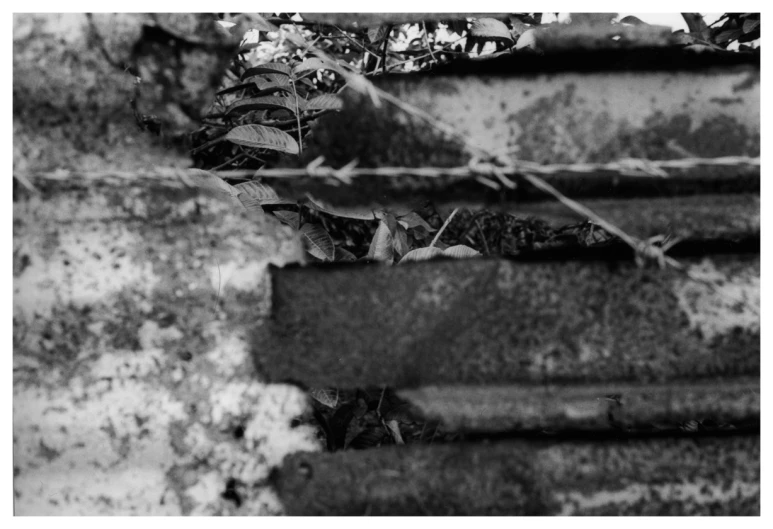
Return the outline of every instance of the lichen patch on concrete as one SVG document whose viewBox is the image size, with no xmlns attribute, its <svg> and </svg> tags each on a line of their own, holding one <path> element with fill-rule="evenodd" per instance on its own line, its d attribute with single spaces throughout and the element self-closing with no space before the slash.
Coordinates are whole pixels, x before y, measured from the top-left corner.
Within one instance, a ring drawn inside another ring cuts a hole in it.
<svg viewBox="0 0 773 529">
<path fill-rule="evenodd" d="M 734 481 L 729 484 L 718 484 L 703 480 L 698 480 L 694 482 L 684 483 L 677 482 L 646 486 L 639 484 L 633 484 L 618 490 L 603 490 L 588 495 L 576 492 L 560 492 L 554 494 L 554 498 L 563 508 L 559 515 L 591 514 L 593 510 L 624 505 L 634 505 L 639 502 L 656 500 L 660 503 L 671 501 L 679 502 L 685 505 L 693 505 L 698 506 L 713 502 L 727 503 L 735 499 L 749 498 L 760 495 L 760 484 L 752 482 Z"/>
<path fill-rule="evenodd" d="M 704 339 L 710 341 L 737 328 L 744 329 L 753 332 L 759 332 L 760 288 L 759 270 L 745 269 L 731 275 L 720 269 L 710 259 L 705 259 L 701 262 L 690 266 L 687 271 L 689 278 L 676 280 L 674 290 L 682 310 L 688 317 L 691 328 L 699 330 Z"/>
</svg>

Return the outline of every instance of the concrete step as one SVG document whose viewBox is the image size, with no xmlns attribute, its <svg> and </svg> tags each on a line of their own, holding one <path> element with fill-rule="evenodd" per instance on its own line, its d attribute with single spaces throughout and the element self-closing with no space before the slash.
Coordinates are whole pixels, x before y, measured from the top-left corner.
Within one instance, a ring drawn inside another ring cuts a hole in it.
<svg viewBox="0 0 773 529">
<path fill-rule="evenodd" d="M 395 446 L 381 449 L 320 454 L 294 454 L 286 459 L 280 471 L 275 476 L 278 491 L 289 515 L 690 515 L 703 514 L 726 515 L 760 515 L 760 439 L 758 434 L 723 437 L 711 437 L 603 440 L 515 440 L 492 443 Z"/>
<path fill-rule="evenodd" d="M 602 383 L 616 381 L 665 381 L 707 377 L 758 376 L 760 363 L 759 290 L 759 253 L 701 255 L 681 258 L 688 272 L 637 267 L 620 248 L 620 253 L 604 250 L 576 255 L 549 255 L 528 260 L 492 259 L 445 260 L 392 266 L 360 265 L 271 268 L 271 318 L 252 331 L 254 357 L 260 371 L 274 381 L 295 380 L 313 387 L 358 387 L 387 385 L 401 389 L 433 385 L 492 385 L 530 383 Z"/>
</svg>

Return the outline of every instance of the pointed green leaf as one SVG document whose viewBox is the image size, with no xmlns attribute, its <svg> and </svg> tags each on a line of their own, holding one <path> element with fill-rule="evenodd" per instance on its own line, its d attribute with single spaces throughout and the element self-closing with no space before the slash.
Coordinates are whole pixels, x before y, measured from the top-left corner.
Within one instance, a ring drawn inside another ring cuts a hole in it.
<svg viewBox="0 0 773 529">
<path fill-rule="evenodd" d="M 760 26 L 760 19 L 755 20 L 748 18 L 743 22 L 742 30 L 744 34 L 750 33 L 756 29 Z"/>
<path fill-rule="evenodd" d="M 466 258 L 471 257 L 480 256 L 481 254 L 475 250 L 467 246 L 463 245 L 456 245 L 448 248 L 443 251 L 443 255 L 448 256 L 454 258 Z"/>
<path fill-rule="evenodd" d="M 228 107 L 225 112 L 226 115 L 237 113 L 244 113 L 256 110 L 267 110 L 284 109 L 296 113 L 296 101 L 294 97 L 264 96 L 266 97 L 257 97 L 244 99 L 236 102 Z M 297 103 L 300 111 L 305 110 L 305 100 L 298 98 Z"/>
<path fill-rule="evenodd" d="M 470 29 L 470 35 L 477 38 L 494 39 L 504 39 L 512 41 L 512 37 L 509 28 L 501 21 L 491 18 L 482 18 L 474 21 Z"/>
<path fill-rule="evenodd" d="M 257 89 L 256 97 L 265 96 L 281 91 L 288 93 L 292 93 L 290 86 L 280 86 L 274 85 L 263 79 L 257 76 L 246 79 L 245 82 L 229 87 L 223 89 L 217 92 L 217 95 L 225 95 L 247 89 Z"/>
<path fill-rule="evenodd" d="M 270 62 L 268 63 L 262 64 L 245 70 L 240 77 L 243 79 L 256 75 L 263 74 L 279 74 L 287 76 L 291 75 L 291 68 L 286 64 L 274 62 Z"/>
<path fill-rule="evenodd" d="M 381 221 L 369 247 L 369 251 L 367 255 L 368 259 L 392 263 L 394 258 L 393 251 L 393 239 L 388 226 L 386 222 Z"/>
<path fill-rule="evenodd" d="M 623 17 L 620 21 L 620 23 L 630 24 L 636 26 L 646 26 L 650 25 L 648 24 L 637 17 L 636 16 L 628 15 L 630 16 Z"/>
<path fill-rule="evenodd" d="M 236 127 L 227 133 L 225 139 L 233 143 L 253 148 L 257 148 L 270 149 L 291 154 L 298 154 L 299 150 L 298 144 L 294 138 L 288 134 L 278 129 L 259 125 L 252 124 Z"/>
<path fill-rule="evenodd" d="M 425 261 L 443 255 L 443 251 L 435 247 L 426 247 L 413 250 L 404 255 L 400 262 L 401 263 L 415 261 Z"/>
<path fill-rule="evenodd" d="M 307 223 L 302 226 L 299 231 L 306 243 L 308 252 L 319 259 L 326 261 L 331 261 L 334 259 L 335 249 L 332 238 L 328 232 L 319 224 L 311 224 Z"/>
<path fill-rule="evenodd" d="M 295 77 L 302 76 L 314 71 L 322 70 L 340 71 L 340 67 L 336 64 L 316 57 L 310 57 L 295 66 L 292 71 Z"/>
<path fill-rule="evenodd" d="M 341 110 L 343 107 L 343 101 L 337 96 L 333 94 L 324 94 L 308 101 L 306 105 L 306 110 Z"/>
</svg>

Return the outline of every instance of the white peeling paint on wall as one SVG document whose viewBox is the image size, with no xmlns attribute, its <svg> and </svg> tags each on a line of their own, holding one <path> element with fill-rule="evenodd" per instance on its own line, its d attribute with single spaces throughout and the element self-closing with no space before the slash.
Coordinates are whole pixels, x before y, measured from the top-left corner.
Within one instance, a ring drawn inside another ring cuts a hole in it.
<svg viewBox="0 0 773 529">
<path fill-rule="evenodd" d="M 681 309 L 688 317 L 691 328 L 699 330 L 705 340 L 709 341 L 738 327 L 753 332 L 759 332 L 760 328 L 759 312 L 760 308 L 760 282 L 759 269 L 748 268 L 730 277 L 722 271 L 709 259 L 704 259 L 701 263 L 692 265 L 686 270 L 690 279 L 681 279 L 675 282 L 674 289 Z"/>
<path fill-rule="evenodd" d="M 290 428 L 291 419 L 306 411 L 307 396 L 292 386 L 260 384 L 252 370 L 246 342 L 236 336 L 222 334 L 213 348 L 184 379 L 175 380 L 168 371 L 169 355 L 157 345 L 180 339 L 178 332 L 161 329 L 153 322 L 146 322 L 140 329 L 142 343 L 151 348 L 140 351 L 106 351 L 80 366 L 78 375 L 65 384 L 59 370 L 43 371 L 33 384 L 19 379 L 14 382 L 14 451 L 16 511 L 19 515 L 170 514 L 280 514 L 281 506 L 267 485 L 258 486 L 286 454 L 300 450 L 311 451 L 321 448 L 309 428 Z M 243 503 L 239 508 L 221 496 L 229 479 L 238 480 Z M 243 424 L 244 435 L 238 439 L 232 433 L 236 423 Z"/>
<path fill-rule="evenodd" d="M 574 492 L 554 494 L 555 500 L 564 506 L 560 515 L 567 516 L 581 514 L 589 510 L 621 504 L 631 505 L 641 501 L 656 499 L 660 502 L 671 500 L 689 504 L 703 505 L 710 502 L 720 502 L 726 504 L 735 499 L 751 498 L 760 495 L 760 483 L 733 481 L 730 485 L 713 483 L 706 480 L 699 480 L 691 483 L 669 483 L 661 485 L 645 486 L 637 484 L 628 486 L 614 491 L 601 491 L 591 494 L 583 494 Z"/>
<path fill-rule="evenodd" d="M 29 264 L 14 280 L 14 313 L 30 318 L 35 314 L 45 317 L 50 315 L 52 307 L 58 304 L 81 306 L 101 301 L 127 287 L 135 287 L 148 292 L 156 285 L 158 279 L 150 262 L 139 263 L 130 255 L 131 251 L 142 243 L 139 235 L 118 224 L 112 224 L 107 227 L 101 226 L 96 230 L 90 230 L 81 225 L 60 225 L 54 232 L 25 232 L 22 237 L 14 237 L 14 254 L 22 254 L 27 256 Z"/>
</svg>

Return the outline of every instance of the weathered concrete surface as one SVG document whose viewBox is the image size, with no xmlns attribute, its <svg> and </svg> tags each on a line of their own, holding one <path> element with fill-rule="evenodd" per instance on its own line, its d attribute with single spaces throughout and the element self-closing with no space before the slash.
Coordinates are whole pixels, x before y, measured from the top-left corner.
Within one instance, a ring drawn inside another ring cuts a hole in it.
<svg viewBox="0 0 773 529">
<path fill-rule="evenodd" d="M 544 164 L 591 162 L 603 163 L 625 158 L 666 159 L 739 155 L 760 156 L 760 99 L 759 64 L 754 64 L 686 70 L 598 71 L 581 72 L 523 73 L 517 56 L 473 75 L 444 74 L 390 76 L 377 80 L 377 85 L 397 98 L 437 117 L 481 148 Z M 378 110 L 368 97 L 345 90 L 345 111 L 319 120 L 304 157 L 309 161 L 320 155 L 337 168 L 357 158 L 361 167 L 397 166 L 412 167 L 432 166 L 449 167 L 464 165 L 471 159 L 459 140 L 448 138 L 419 118 L 410 117 L 386 103 Z M 605 62 L 591 55 L 584 60 L 596 65 Z M 636 55 L 631 53 L 631 68 L 635 67 Z M 549 59 L 542 66 L 550 70 Z"/>
<path fill-rule="evenodd" d="M 335 177 L 309 177 L 301 174 L 294 177 L 272 176 L 270 170 L 261 178 L 283 196 L 303 198 L 307 194 L 330 203 L 349 207 L 364 206 L 384 206 L 392 204 L 421 203 L 428 200 L 438 204 L 446 202 L 484 202 L 494 206 L 509 201 L 521 204 L 554 200 L 551 196 L 534 187 L 516 173 L 508 172 L 505 176 L 517 185 L 513 190 L 501 185 L 496 190 L 476 179 L 480 176 L 463 168 L 446 171 L 439 167 L 431 177 L 408 168 L 389 174 L 353 174 L 345 186 Z M 598 170 L 583 174 L 564 172 L 548 175 L 540 175 L 542 179 L 569 197 L 586 200 L 596 198 L 619 199 L 648 197 L 657 198 L 678 198 L 697 195 L 758 194 L 760 187 L 760 167 L 740 164 L 735 166 L 714 167 L 705 165 L 683 170 L 665 170 L 667 177 L 655 177 L 644 175 L 621 175 L 618 171 Z M 719 200 L 734 201 L 732 197 L 719 197 Z M 488 174 L 488 180 L 497 177 Z"/>
<path fill-rule="evenodd" d="M 294 259 L 298 251 L 288 230 L 169 180 L 155 184 L 84 185 L 71 180 L 59 183 L 33 181 L 43 192 L 32 196 L 20 191 L 14 202 L 14 314 L 13 389 L 14 499 L 16 514 L 263 514 L 281 512 L 282 506 L 263 480 L 288 451 L 317 449 L 317 443 L 310 428 L 291 428 L 290 420 L 306 410 L 306 396 L 294 387 L 265 384 L 252 367 L 244 330 L 269 311 L 265 265 Z"/>
<path fill-rule="evenodd" d="M 691 421 L 708 421 L 708 428 L 756 423 L 759 428 L 760 406 L 760 377 L 742 377 L 701 382 L 677 382 L 673 384 L 624 384 L 618 383 L 571 385 L 544 385 L 430 387 L 400 391 L 399 395 L 416 407 L 426 420 L 440 420 L 449 430 L 476 432 L 539 431 L 600 431 L 650 432 L 677 431 L 682 424 Z"/>
<path fill-rule="evenodd" d="M 602 259 L 595 260 L 540 260 L 524 261 L 483 259 L 437 261 L 394 266 L 364 265 L 271 269 L 272 295 L 271 318 L 252 333 L 259 370 L 275 381 L 298 380 L 314 387 L 388 385 L 401 389 L 430 385 L 504 384 L 523 382 L 561 382 L 654 381 L 698 378 L 706 376 L 759 375 L 760 358 L 759 295 L 759 255 L 717 255 L 682 260 L 690 276 L 673 270 L 639 269 L 630 260 Z"/>
<path fill-rule="evenodd" d="M 700 240 L 723 239 L 729 241 L 758 236 L 761 230 L 759 194 L 746 193 L 734 195 L 715 194 L 675 197 L 619 200 L 615 199 L 584 199 L 580 203 L 629 234 L 643 239 L 666 234 L 685 240 Z M 520 217 L 533 216 L 555 226 L 564 226 L 586 220 L 555 200 L 530 204 L 506 204 L 498 207 Z M 442 215 L 450 214 L 451 208 L 461 204 L 450 203 L 439 209 Z"/>
<path fill-rule="evenodd" d="M 17 14 L 13 18 L 13 101 L 14 171 L 22 173 L 68 169 L 90 171 L 110 168 L 127 170 L 151 168 L 155 166 L 187 166 L 190 162 L 183 146 L 176 143 L 175 136 L 194 129 L 196 113 L 201 114 L 212 101 L 224 68 L 228 39 L 219 33 L 213 18 L 206 23 L 206 15 L 94 14 L 94 28 L 90 28 L 85 14 Z M 135 96 L 135 76 L 141 76 L 138 111 L 159 118 L 161 136 L 139 129 L 129 101 Z M 209 50 L 204 47 L 180 45 L 182 41 L 150 39 L 143 27 L 157 28 L 156 21 L 185 39 L 211 41 L 219 46 Z"/>
<path fill-rule="evenodd" d="M 295 454 L 287 459 L 276 477 L 280 494 L 289 514 L 296 515 L 694 515 L 760 515 L 760 435 L 746 436 L 638 440 L 554 441 L 515 441 L 486 444 L 416 445 L 360 451 L 322 454 Z"/>
</svg>

